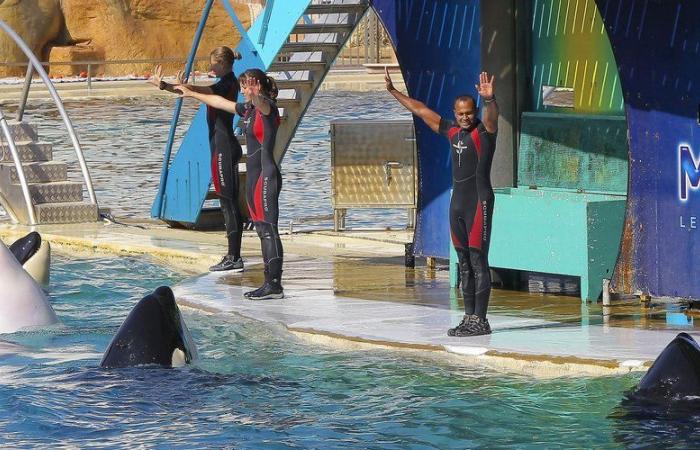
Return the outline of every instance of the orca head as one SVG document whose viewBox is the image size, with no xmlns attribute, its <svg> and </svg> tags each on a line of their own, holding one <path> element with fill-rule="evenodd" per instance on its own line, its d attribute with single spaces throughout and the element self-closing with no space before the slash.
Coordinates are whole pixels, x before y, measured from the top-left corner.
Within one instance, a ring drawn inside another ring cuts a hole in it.
<svg viewBox="0 0 700 450">
<path fill-rule="evenodd" d="M 111 368 L 128 367 L 144 365 L 155 365 L 165 367 L 178 367 L 192 362 L 196 357 L 196 347 L 193 342 L 189 331 L 181 315 L 172 291 L 168 286 L 158 287 L 152 294 L 147 295 L 136 304 L 120 327 L 106 351 L 100 364 L 102 367 Z"/>
<path fill-rule="evenodd" d="M 19 239 L 12 244 L 11 244 L 9 248 L 12 253 L 20 264 L 23 265 L 38 251 L 41 246 L 42 241 L 39 233 L 33 231 L 24 237 Z"/>
</svg>

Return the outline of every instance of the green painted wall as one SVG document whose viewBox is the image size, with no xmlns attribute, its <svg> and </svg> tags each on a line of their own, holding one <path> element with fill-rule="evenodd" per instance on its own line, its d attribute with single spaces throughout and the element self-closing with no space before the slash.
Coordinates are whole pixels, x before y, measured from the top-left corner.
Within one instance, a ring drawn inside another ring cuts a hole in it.
<svg viewBox="0 0 700 450">
<path fill-rule="evenodd" d="M 532 41 L 532 85 L 531 98 L 533 111 L 548 112 L 624 115 L 624 104 L 617 67 L 602 19 L 594 0 L 533 0 L 531 31 Z M 542 85 L 574 88 L 574 108 L 562 108 L 542 105 Z"/>
</svg>

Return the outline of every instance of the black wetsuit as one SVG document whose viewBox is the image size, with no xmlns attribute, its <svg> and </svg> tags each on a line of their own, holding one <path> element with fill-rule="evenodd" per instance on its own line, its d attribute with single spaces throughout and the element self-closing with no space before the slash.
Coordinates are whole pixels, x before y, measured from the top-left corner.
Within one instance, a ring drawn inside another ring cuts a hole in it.
<svg viewBox="0 0 700 450">
<path fill-rule="evenodd" d="M 234 134 L 233 127 L 234 114 L 226 111 L 207 106 L 207 119 L 211 157 L 212 178 L 215 190 L 219 198 L 225 222 L 228 241 L 228 254 L 235 259 L 240 258 L 240 252 L 243 228 L 242 219 L 238 205 L 239 183 L 239 175 L 238 166 L 242 153 L 241 147 Z M 231 72 L 223 77 L 215 84 L 210 87 L 213 93 L 232 101 L 237 101 L 240 87 L 235 75 Z"/>
<path fill-rule="evenodd" d="M 262 253 L 265 266 L 266 281 L 279 284 L 281 279 L 283 256 L 283 250 L 278 230 L 278 218 L 279 214 L 278 201 L 282 185 L 282 177 L 273 155 L 277 131 L 280 123 L 279 111 L 274 100 L 264 99 L 270 106 L 270 115 L 265 115 L 251 103 L 237 103 L 237 113 L 242 117 L 242 127 L 246 133 L 247 143 L 247 167 L 246 197 L 250 218 L 254 223 L 257 232 L 261 240 Z"/>
<path fill-rule="evenodd" d="M 489 133 L 482 122 L 477 120 L 473 126 L 467 129 L 460 128 L 456 123 L 440 119 L 439 133 L 449 139 L 451 148 L 453 188 L 449 214 L 451 238 L 459 259 L 460 271 L 466 314 L 476 314 L 482 318 L 486 317 L 491 287 L 491 283 L 488 256 L 494 200 L 494 195 L 490 180 L 490 173 L 496 142 L 496 133 Z"/>
</svg>

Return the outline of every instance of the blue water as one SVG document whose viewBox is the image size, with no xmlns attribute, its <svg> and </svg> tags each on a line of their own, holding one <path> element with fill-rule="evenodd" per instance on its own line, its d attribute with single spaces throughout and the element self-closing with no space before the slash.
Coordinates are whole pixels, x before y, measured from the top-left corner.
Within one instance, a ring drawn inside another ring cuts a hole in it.
<svg viewBox="0 0 700 450">
<path fill-rule="evenodd" d="M 66 109 L 76 128 L 95 187 L 97 197 L 101 205 L 111 208 L 115 217 L 148 218 L 153 200 L 158 188 L 164 148 L 166 143 L 175 100 L 174 96 L 170 98 L 100 99 L 66 102 Z M 282 165 L 283 189 L 280 198 L 280 226 L 285 228 L 291 219 L 332 214 L 330 177 L 331 163 L 329 124 L 334 119 L 410 119 L 410 115 L 386 92 L 334 92 L 319 92 L 310 106 L 291 143 Z M 28 105 L 26 121 L 45 125 L 39 127 L 40 140 L 54 144 L 54 159 L 70 163 L 69 178 L 76 181 L 82 180 L 73 149 L 55 108 L 51 103 L 34 103 Z M 407 222 L 406 210 L 353 209 L 348 211 L 347 227 L 405 227 Z M 181 115 L 181 126 L 177 129 L 175 150 L 198 107 L 197 102 L 186 102 Z M 318 225 L 332 226 L 330 221 Z M 12 115 L 11 104 L 6 113 Z"/>
<path fill-rule="evenodd" d="M 485 369 L 463 366 L 424 354 L 387 351 L 344 351 L 307 344 L 290 335 L 279 325 L 263 324 L 236 316 L 212 315 L 183 308 L 183 314 L 197 344 L 200 358 L 192 367 L 171 370 L 150 368 L 105 370 L 98 367 L 102 353 L 135 302 L 158 285 L 176 283 L 182 276 L 165 268 L 140 260 L 127 258 L 78 260 L 54 257 L 50 297 L 63 325 L 46 331 L 9 334 L 2 337 L 23 347 L 0 358 L 0 446 L 16 448 L 56 447 L 147 448 L 413 448 L 539 447 L 617 448 L 625 446 L 658 446 L 672 442 L 681 447 L 696 446 L 694 421 L 687 423 L 614 419 L 612 415 L 624 391 L 634 385 L 640 376 L 546 380 L 500 374 Z"/>
</svg>

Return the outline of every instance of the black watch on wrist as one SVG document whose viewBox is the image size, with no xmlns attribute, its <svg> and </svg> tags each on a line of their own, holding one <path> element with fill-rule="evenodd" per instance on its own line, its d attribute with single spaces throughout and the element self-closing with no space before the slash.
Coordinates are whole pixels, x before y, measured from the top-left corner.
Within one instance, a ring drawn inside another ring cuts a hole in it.
<svg viewBox="0 0 700 450">
<path fill-rule="evenodd" d="M 168 84 L 165 81 L 161 80 L 159 84 L 159 88 L 160 90 L 164 90 L 166 89 Z"/>
</svg>

